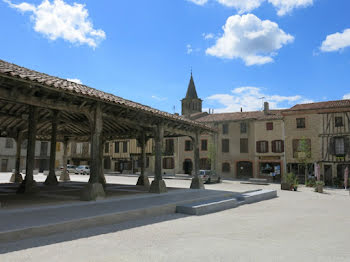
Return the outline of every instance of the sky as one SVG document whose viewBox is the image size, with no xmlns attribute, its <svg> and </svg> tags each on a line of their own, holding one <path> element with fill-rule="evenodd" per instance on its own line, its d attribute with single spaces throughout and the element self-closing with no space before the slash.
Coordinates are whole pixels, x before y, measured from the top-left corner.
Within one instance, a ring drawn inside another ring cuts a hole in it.
<svg viewBox="0 0 350 262">
<path fill-rule="evenodd" d="M 198 95 L 203 101 L 203 110 L 214 109 L 215 113 L 239 111 L 242 106 L 243 111 L 261 110 L 264 101 L 268 101 L 271 108 L 287 108 L 296 104 L 350 98 L 350 0 L 136 0 L 132 1 L 94 0 L 0 0 L 0 59 L 42 72 L 81 83 L 88 86 L 171 113 L 181 113 L 181 99 L 185 96 L 192 69 Z"/>
</svg>

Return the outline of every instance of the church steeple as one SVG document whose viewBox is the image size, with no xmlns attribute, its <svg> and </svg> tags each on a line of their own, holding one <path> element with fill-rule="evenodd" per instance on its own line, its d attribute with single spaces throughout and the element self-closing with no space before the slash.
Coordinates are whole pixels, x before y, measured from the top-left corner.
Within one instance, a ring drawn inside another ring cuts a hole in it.
<svg viewBox="0 0 350 262">
<path fill-rule="evenodd" d="M 194 99 L 198 99 L 198 98 L 194 82 L 192 73 L 192 69 L 191 72 L 191 76 L 188 87 L 186 95 L 186 98 Z"/>
<path fill-rule="evenodd" d="M 192 74 L 192 68 L 191 71 L 191 75 L 187 90 L 186 97 L 180 101 L 182 101 L 182 115 L 189 117 L 192 113 L 202 112 L 202 100 L 198 98 L 198 97 Z"/>
</svg>

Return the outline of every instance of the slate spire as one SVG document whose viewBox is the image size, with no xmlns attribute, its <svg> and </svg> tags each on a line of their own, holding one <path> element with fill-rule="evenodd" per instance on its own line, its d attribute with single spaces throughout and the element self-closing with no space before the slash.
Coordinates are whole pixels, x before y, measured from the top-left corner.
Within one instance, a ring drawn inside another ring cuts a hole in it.
<svg viewBox="0 0 350 262">
<path fill-rule="evenodd" d="M 195 86 L 192 73 L 192 68 L 191 71 L 191 76 L 188 87 L 186 95 L 186 98 L 194 99 L 198 99 L 198 97 Z"/>
</svg>

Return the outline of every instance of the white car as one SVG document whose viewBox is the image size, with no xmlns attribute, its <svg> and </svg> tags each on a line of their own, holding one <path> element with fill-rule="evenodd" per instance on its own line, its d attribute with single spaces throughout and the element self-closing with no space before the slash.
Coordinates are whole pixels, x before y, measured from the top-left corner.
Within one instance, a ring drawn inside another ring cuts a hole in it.
<svg viewBox="0 0 350 262">
<path fill-rule="evenodd" d="M 70 173 L 75 173 L 76 171 L 76 166 L 68 164 L 67 165 L 67 172 Z M 62 167 L 61 165 L 60 170 L 63 171 L 63 166 Z"/>
<path fill-rule="evenodd" d="M 74 173 L 76 173 L 84 175 L 90 175 L 90 167 L 86 165 L 81 165 L 76 168 L 76 172 Z"/>
</svg>

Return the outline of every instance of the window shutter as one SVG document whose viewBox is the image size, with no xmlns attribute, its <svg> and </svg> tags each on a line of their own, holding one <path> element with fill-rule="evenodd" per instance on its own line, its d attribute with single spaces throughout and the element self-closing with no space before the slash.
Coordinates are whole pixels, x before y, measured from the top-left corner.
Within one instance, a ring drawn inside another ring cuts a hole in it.
<svg viewBox="0 0 350 262">
<path fill-rule="evenodd" d="M 284 142 L 285 141 L 281 140 L 281 153 L 284 152 Z"/>
<path fill-rule="evenodd" d="M 350 138 L 349 136 L 345 136 L 344 139 L 344 150 L 345 154 L 346 154 L 350 155 Z"/>
<path fill-rule="evenodd" d="M 257 141 L 256 144 L 256 151 L 259 153 L 261 153 L 260 142 L 261 141 Z"/>
<path fill-rule="evenodd" d="M 335 153 L 335 141 L 333 137 L 332 136 L 329 142 L 328 148 L 328 152 L 329 154 L 334 155 Z"/>
<path fill-rule="evenodd" d="M 292 141 L 293 145 L 293 155 L 295 159 L 297 156 L 298 149 L 299 141 L 298 139 L 295 139 Z"/>
<path fill-rule="evenodd" d="M 276 153 L 276 142 L 278 141 L 275 140 L 271 142 L 272 150 L 273 153 Z"/>
<path fill-rule="evenodd" d="M 265 143 L 265 144 L 266 151 L 264 152 L 268 153 L 269 151 L 269 146 L 268 141 L 263 142 Z"/>
<path fill-rule="evenodd" d="M 174 160 L 175 159 L 171 158 L 171 169 L 174 169 Z"/>
<path fill-rule="evenodd" d="M 163 158 L 163 169 L 166 169 L 166 158 Z"/>
</svg>

